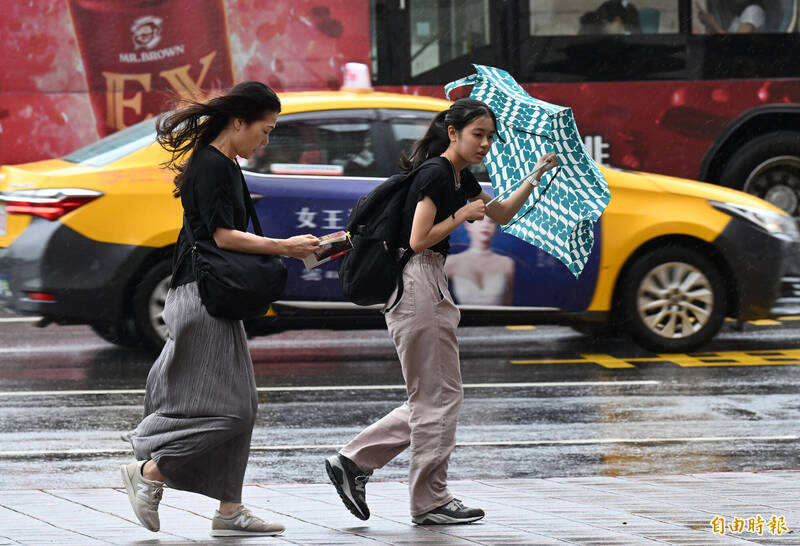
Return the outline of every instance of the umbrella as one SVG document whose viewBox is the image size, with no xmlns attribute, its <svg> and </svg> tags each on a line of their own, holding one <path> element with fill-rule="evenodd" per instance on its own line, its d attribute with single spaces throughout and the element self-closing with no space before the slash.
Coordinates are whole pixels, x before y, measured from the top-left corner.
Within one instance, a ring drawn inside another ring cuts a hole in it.
<svg viewBox="0 0 800 546">
<path fill-rule="evenodd" d="M 474 64 L 477 73 L 447 84 L 445 88 L 448 99 L 453 89 L 467 85 L 474 86 L 469 97 L 486 102 L 498 118 L 497 139 L 484 160 L 496 196 L 501 196 L 513 190 L 533 174 L 536 159 L 553 150 L 558 155 L 560 167 L 544 174 L 543 180 L 520 210 L 501 230 L 534 245 L 563 262 L 576 277 L 580 275 L 590 255 L 594 242 L 593 223 L 599 219 L 610 199 L 610 193 L 604 177 L 584 146 L 570 108 L 551 104 L 532 97 L 505 70 Z"/>
</svg>

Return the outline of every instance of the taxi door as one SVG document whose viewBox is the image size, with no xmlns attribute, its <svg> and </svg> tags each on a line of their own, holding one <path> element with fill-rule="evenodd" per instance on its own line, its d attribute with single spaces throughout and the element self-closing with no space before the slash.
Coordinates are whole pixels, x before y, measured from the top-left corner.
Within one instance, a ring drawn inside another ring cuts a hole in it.
<svg viewBox="0 0 800 546">
<path fill-rule="evenodd" d="M 270 138 L 268 146 L 242 166 L 251 193 L 255 199 L 255 206 L 264 234 L 271 237 L 284 238 L 302 234 L 323 235 L 345 229 L 351 208 L 356 201 L 391 174 L 390 152 L 378 122 L 378 114 L 374 108 L 324 111 L 282 115 Z M 284 258 L 289 273 L 283 300 L 321 301 L 342 301 L 335 260 L 307 271 L 300 259 Z"/>
</svg>

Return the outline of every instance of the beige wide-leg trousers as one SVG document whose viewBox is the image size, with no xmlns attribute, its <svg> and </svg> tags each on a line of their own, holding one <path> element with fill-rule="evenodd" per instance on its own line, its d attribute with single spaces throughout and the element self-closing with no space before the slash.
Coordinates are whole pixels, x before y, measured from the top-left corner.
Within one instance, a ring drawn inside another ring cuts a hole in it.
<svg viewBox="0 0 800 546">
<path fill-rule="evenodd" d="M 416 517 L 451 501 L 453 497 L 447 489 L 447 471 L 449 458 L 455 444 L 455 431 L 463 397 L 456 329 L 460 319 L 460 312 L 452 300 L 444 271 L 444 256 L 429 250 L 413 256 L 403 271 L 404 293 L 400 302 L 384 316 L 397 350 L 407 389 L 407 401 L 364 430 L 339 452 L 365 471 L 381 468 L 410 445 L 409 483 L 411 515 Z M 395 293 L 388 301 L 394 303 Z"/>
</svg>

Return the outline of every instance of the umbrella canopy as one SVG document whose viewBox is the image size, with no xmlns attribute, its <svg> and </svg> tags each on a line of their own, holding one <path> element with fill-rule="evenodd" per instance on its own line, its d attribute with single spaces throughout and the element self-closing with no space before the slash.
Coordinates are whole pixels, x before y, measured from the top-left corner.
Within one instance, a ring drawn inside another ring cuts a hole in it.
<svg viewBox="0 0 800 546">
<path fill-rule="evenodd" d="M 470 97 L 485 102 L 496 115 L 498 122 L 497 139 L 484 159 L 496 196 L 511 191 L 532 174 L 537 159 L 549 152 L 556 152 L 561 167 L 545 173 L 540 184 L 520 210 L 502 230 L 538 247 L 563 262 L 576 277 L 580 275 L 589 257 L 594 242 L 593 223 L 599 219 L 610 199 L 610 192 L 604 177 L 586 149 L 580 136 L 571 109 L 542 101 L 530 96 L 507 71 L 488 66 L 474 65 L 477 73 L 447 84 L 445 88 L 448 99 L 453 89 L 467 85 L 473 85 Z"/>
</svg>

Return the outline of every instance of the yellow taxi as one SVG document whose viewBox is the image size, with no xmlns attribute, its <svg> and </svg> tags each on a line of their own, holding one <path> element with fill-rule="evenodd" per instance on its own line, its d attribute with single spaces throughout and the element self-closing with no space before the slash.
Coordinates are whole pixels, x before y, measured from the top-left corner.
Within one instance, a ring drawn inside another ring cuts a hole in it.
<svg viewBox="0 0 800 546">
<path fill-rule="evenodd" d="M 581 276 L 576 279 L 558 260 L 484 222 L 462 227 L 452 234 L 448 271 L 453 293 L 462 310 L 463 324 L 566 322 L 584 330 L 610 324 L 628 331 L 638 343 L 658 352 L 686 351 L 702 345 L 718 331 L 725 317 L 747 320 L 800 311 L 800 238 L 795 221 L 777 208 L 751 195 L 702 183 L 602 167 L 613 198 L 596 227 L 594 250 Z M 161 315 L 170 276 L 171 257 L 183 214 L 178 200 L 172 198 L 172 175 L 159 167 L 167 155 L 154 141 L 154 120 L 145 120 L 59 159 L 0 167 L 0 306 L 16 313 L 40 316 L 44 322 L 90 325 L 101 337 L 118 344 L 160 347 L 166 334 Z M 268 147 L 242 165 L 265 234 L 281 238 L 302 233 L 323 234 L 345 228 L 349 211 L 358 198 L 397 170 L 398 157 L 424 132 L 434 114 L 450 105 L 439 99 L 375 92 L 331 91 L 281 94 L 283 110 Z M 286 259 L 290 276 L 283 299 L 275 304 L 268 319 L 247 324 L 252 334 L 275 328 L 352 326 L 379 322 L 379 312 L 342 301 L 334 262 L 307 271 L 299 260 Z M 477 170 L 479 178 L 491 194 L 485 171 Z M 494 264 L 476 270 L 475 264 Z"/>
</svg>

